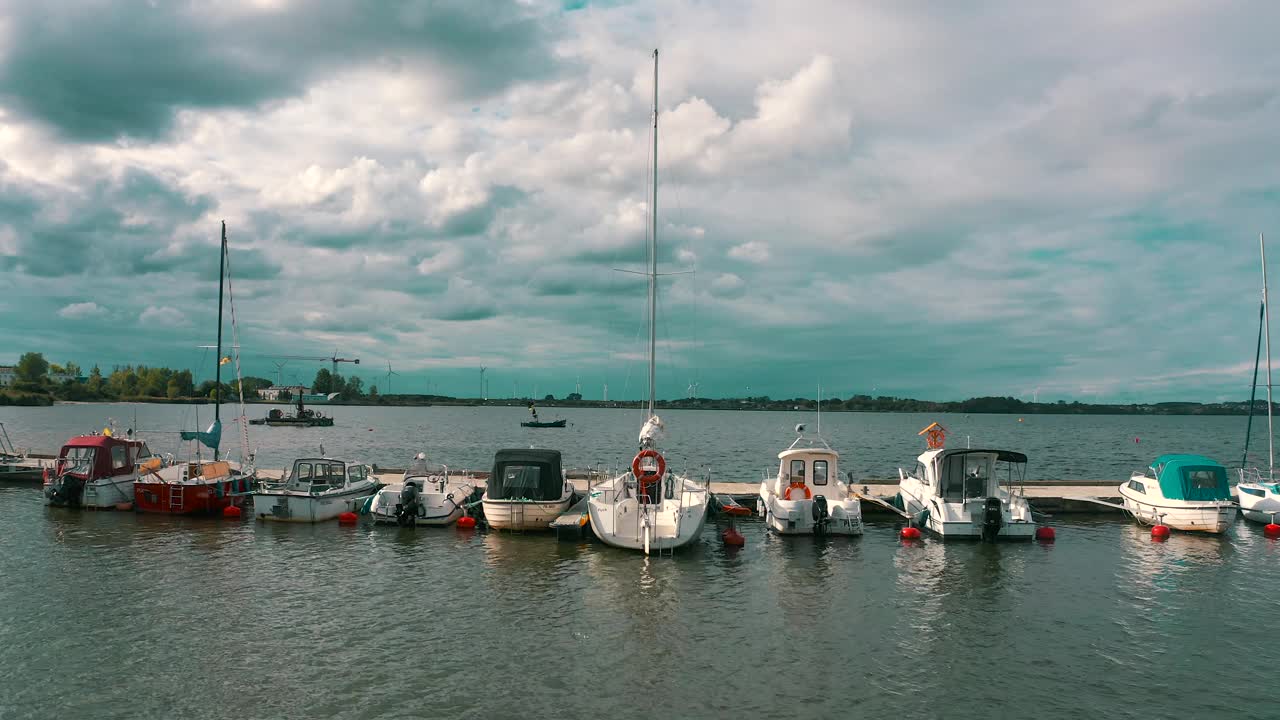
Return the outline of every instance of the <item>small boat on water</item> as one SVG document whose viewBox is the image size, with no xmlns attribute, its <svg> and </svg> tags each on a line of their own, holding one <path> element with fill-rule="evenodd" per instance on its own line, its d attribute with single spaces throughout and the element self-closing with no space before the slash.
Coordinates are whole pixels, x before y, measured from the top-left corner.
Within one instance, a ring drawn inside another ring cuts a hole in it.
<svg viewBox="0 0 1280 720">
<path fill-rule="evenodd" d="M 894 497 L 894 504 L 912 518 L 912 523 L 945 539 L 1028 540 L 1035 538 L 1036 527 L 1028 500 L 1013 487 L 1025 483 L 1026 455 L 1014 451 L 991 449 L 944 449 L 945 429 L 936 422 L 918 433 L 928 436 L 928 449 L 919 456 L 916 469 L 909 474 L 900 468 L 899 494 Z"/>
<path fill-rule="evenodd" d="M 127 437 L 116 437 L 109 429 L 100 434 L 84 435 L 71 438 L 62 447 L 52 469 L 44 481 L 43 489 L 46 505 L 59 507 L 106 509 L 133 505 L 134 499 L 134 483 L 147 474 L 172 464 L 170 459 L 153 454 L 144 441 Z"/>
<path fill-rule="evenodd" d="M 253 497 L 253 512 L 255 517 L 262 520 L 293 522 L 319 522 L 334 519 L 344 512 L 357 512 L 377 491 L 379 486 L 366 465 L 328 458 L 296 459 L 288 476 L 278 483 L 260 482 L 260 489 Z"/>
<path fill-rule="evenodd" d="M 839 471 L 839 454 L 829 446 L 819 433 L 812 437 L 804 435 L 805 426 L 801 423 L 795 427 L 798 436 L 789 447 L 778 454 L 780 464 L 777 473 L 761 482 L 757 511 L 769 529 L 782 534 L 832 534 L 861 535 L 863 530 L 860 500 L 852 494 L 852 488 L 842 480 Z"/>
<path fill-rule="evenodd" d="M 413 527 L 417 525 L 448 526 L 464 514 L 464 506 L 478 496 L 479 478 L 472 475 L 460 474 L 451 475 L 447 467 L 430 467 L 424 454 L 419 453 L 404 474 L 402 481 L 383 486 L 369 503 L 369 515 L 377 524 L 394 524 L 404 527 Z"/>
<path fill-rule="evenodd" d="M 1238 505 L 1233 501 L 1226 468 L 1213 459 L 1201 455 L 1167 454 L 1156 458 L 1147 472 L 1134 472 L 1128 482 L 1118 486 L 1125 510 L 1140 524 L 1149 525 L 1161 524 L 1177 530 L 1210 533 L 1224 533 L 1236 517 Z"/>
<path fill-rule="evenodd" d="M 278 408 L 271 409 L 265 418 L 255 418 L 248 422 L 253 425 L 264 425 L 274 427 L 330 427 L 334 425 L 334 418 L 306 407 L 302 395 L 298 394 L 295 412 L 289 414 Z"/>
<path fill-rule="evenodd" d="M 531 402 L 528 407 L 531 413 L 531 420 L 519 423 L 522 427 L 535 428 L 564 428 L 567 424 L 567 420 L 562 418 L 548 421 L 540 420 L 535 407 Z"/>
<path fill-rule="evenodd" d="M 48 466 L 36 459 L 27 457 L 26 453 L 20 450 L 13 445 L 2 422 L 0 424 L 0 482 L 40 482 Z"/>
<path fill-rule="evenodd" d="M 197 458 L 200 444 L 213 451 L 213 462 L 185 462 L 166 467 L 149 469 L 133 484 L 134 507 L 141 512 L 188 515 L 197 514 L 220 514 L 230 505 L 243 506 L 257 484 L 256 471 L 243 461 L 250 458 L 247 435 L 242 433 L 241 464 L 220 460 L 222 429 L 220 414 L 222 397 L 221 367 L 232 360 L 222 358 L 223 290 L 230 285 L 226 270 L 228 255 L 226 226 L 224 221 L 220 243 L 219 299 L 215 375 L 214 420 L 206 431 L 181 431 L 182 440 L 197 442 Z M 245 421 L 243 401 L 240 403 L 240 422 Z M 234 353 L 238 359 L 238 343 L 233 343 Z M 239 381 L 239 361 L 235 365 Z"/>
<path fill-rule="evenodd" d="M 550 530 L 552 522 L 568 509 L 574 497 L 574 491 L 562 468 L 559 450 L 535 449 L 503 449 L 496 453 L 493 467 L 481 500 L 486 523 L 492 528 L 502 530 Z"/>
</svg>

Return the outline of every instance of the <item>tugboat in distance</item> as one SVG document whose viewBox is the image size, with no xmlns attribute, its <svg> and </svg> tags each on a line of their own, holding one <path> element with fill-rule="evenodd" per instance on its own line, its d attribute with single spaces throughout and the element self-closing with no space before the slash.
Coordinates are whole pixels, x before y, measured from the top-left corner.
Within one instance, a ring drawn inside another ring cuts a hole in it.
<svg viewBox="0 0 1280 720">
<path fill-rule="evenodd" d="M 334 425 L 333 418 L 305 407 L 302 393 L 298 393 L 296 409 L 293 414 L 287 414 L 277 408 L 270 410 L 267 417 L 254 419 L 248 422 L 253 425 L 312 427 L 330 427 Z"/>
</svg>

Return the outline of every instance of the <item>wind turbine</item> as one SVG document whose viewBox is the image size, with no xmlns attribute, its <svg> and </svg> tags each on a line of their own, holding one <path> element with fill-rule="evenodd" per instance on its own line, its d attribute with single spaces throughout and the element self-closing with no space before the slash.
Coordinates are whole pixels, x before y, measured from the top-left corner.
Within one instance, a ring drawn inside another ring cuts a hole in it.
<svg viewBox="0 0 1280 720">
<path fill-rule="evenodd" d="M 391 365 L 389 361 L 387 361 L 386 386 L 386 394 L 391 395 L 391 376 L 399 376 L 400 374 L 392 370 Z"/>
<path fill-rule="evenodd" d="M 278 362 L 272 361 L 277 370 L 277 387 L 282 386 L 282 368 L 289 363 L 286 359 L 286 361 Z"/>
</svg>

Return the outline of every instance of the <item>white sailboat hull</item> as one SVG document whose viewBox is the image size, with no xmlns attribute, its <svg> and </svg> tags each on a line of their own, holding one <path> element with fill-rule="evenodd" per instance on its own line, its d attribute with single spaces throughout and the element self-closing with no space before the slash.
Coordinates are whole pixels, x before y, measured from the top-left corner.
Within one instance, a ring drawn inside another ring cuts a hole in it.
<svg viewBox="0 0 1280 720">
<path fill-rule="evenodd" d="M 372 481 L 358 484 L 339 491 L 312 494 L 297 491 L 275 490 L 264 490 L 253 496 L 253 513 L 256 518 L 266 521 L 312 523 L 336 519 L 342 512 L 357 512 L 367 499 L 375 494 L 377 485 Z"/>
<path fill-rule="evenodd" d="M 1273 484 L 1249 483 L 1240 483 L 1237 488 L 1240 509 L 1246 520 L 1254 522 L 1267 524 L 1280 520 L 1280 492 L 1276 492 L 1280 486 Z"/>
<path fill-rule="evenodd" d="M 627 488 L 627 482 L 632 476 L 626 473 L 593 488 L 588 503 L 589 517 L 593 531 L 600 540 L 610 546 L 652 553 L 673 550 L 686 546 L 699 538 L 705 523 L 708 496 L 706 489 L 681 476 L 669 475 L 668 482 L 672 482 L 681 490 L 671 492 L 672 497 L 663 497 L 659 504 L 641 504 Z"/>
</svg>

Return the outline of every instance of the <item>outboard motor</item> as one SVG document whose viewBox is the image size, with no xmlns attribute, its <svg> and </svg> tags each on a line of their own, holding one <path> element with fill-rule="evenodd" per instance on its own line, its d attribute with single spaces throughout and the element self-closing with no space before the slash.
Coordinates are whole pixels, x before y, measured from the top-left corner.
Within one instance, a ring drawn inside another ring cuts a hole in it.
<svg viewBox="0 0 1280 720">
<path fill-rule="evenodd" d="M 56 478 L 52 482 L 45 486 L 45 494 L 51 505 L 66 507 L 80 507 L 84 481 L 69 474 L 63 474 Z"/>
<path fill-rule="evenodd" d="M 824 495 L 817 495 L 812 499 L 811 507 L 815 532 L 825 532 L 830 516 L 828 508 L 827 499 Z"/>
<path fill-rule="evenodd" d="M 1000 497 L 987 497 L 984 502 L 981 534 L 982 541 L 994 543 L 1003 525 L 1003 507 Z"/>
<path fill-rule="evenodd" d="M 419 508 L 419 492 L 416 484 L 409 482 L 402 488 L 396 510 L 397 524 L 403 527 L 411 527 L 416 526 L 416 521 Z"/>
</svg>

